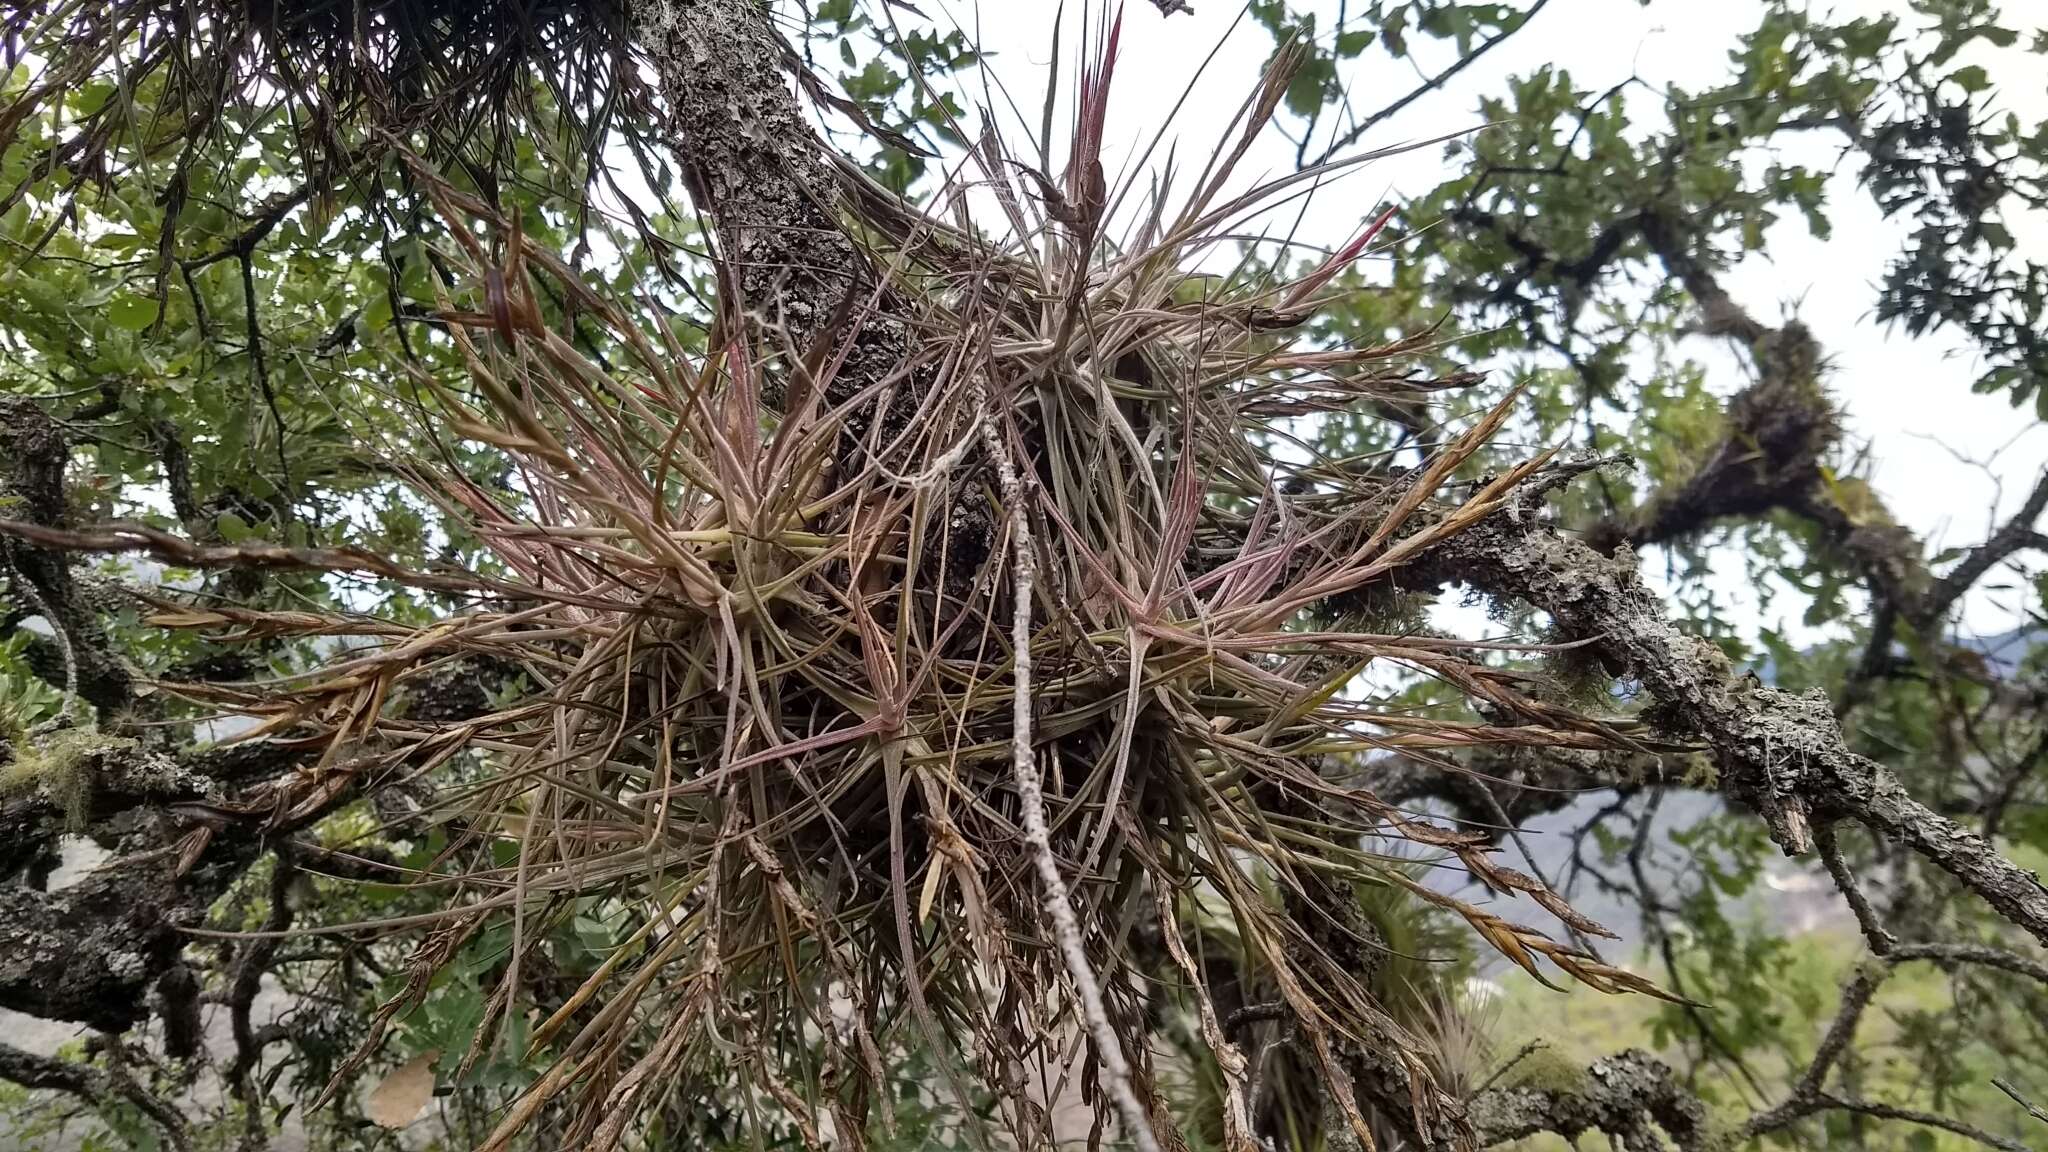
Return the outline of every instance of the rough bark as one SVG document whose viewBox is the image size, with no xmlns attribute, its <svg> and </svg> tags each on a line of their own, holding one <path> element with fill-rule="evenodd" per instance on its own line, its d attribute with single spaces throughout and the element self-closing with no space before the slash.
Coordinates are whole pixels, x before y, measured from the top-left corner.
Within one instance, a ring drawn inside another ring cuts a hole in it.
<svg viewBox="0 0 2048 1152">
<path fill-rule="evenodd" d="M 16 885 L 0 885 L 0 1006 L 47 1019 L 76 1021 L 115 1033 L 147 1017 L 151 987 L 172 966 L 188 937 L 180 930 L 203 922 L 207 909 L 253 856 L 254 838 L 225 840 L 203 865 L 181 876 L 178 872 L 178 845 L 150 835 L 156 847 L 142 849 L 92 871 L 76 885 L 51 894 Z"/>
<path fill-rule="evenodd" d="M 38 1017 L 81 1022 L 106 1031 L 121 1031 L 146 1018 L 161 977 L 176 968 L 188 935 L 182 930 L 203 922 L 210 907 L 275 837 L 289 834 L 260 807 L 239 818 L 209 801 L 224 800 L 239 773 L 280 771 L 305 756 L 264 745 L 199 753 L 184 761 L 142 748 L 132 740 L 98 739 L 54 780 L 42 780 L 6 805 L 7 858 L 48 847 L 63 829 L 84 830 L 106 840 L 116 855 L 71 886 L 53 892 L 18 883 L 0 884 L 0 1006 Z M 294 779 L 276 776 L 257 787 L 266 794 L 289 795 Z M 329 810 L 351 794 L 342 791 L 318 811 Z"/>
<path fill-rule="evenodd" d="M 2016 925 L 2048 943 L 2048 891 L 2036 876 L 2007 861 L 1983 838 L 1914 800 L 1887 768 L 1847 749 L 1825 693 L 1794 695 L 1736 675 L 1718 648 L 1671 625 L 1660 599 L 1640 580 L 1634 555 L 1625 548 L 1606 556 L 1544 524 L 1538 508 L 1517 506 L 1446 542 L 1409 577 L 1462 582 L 1491 594 L 1521 601 L 1548 613 L 1565 634 L 1590 640 L 1613 671 L 1635 675 L 1656 701 L 1648 717 L 1674 736 L 1703 740 L 1715 754 L 1719 790 L 1759 812 L 1775 840 L 1789 855 L 1810 852 L 1814 824 L 1853 820 L 1918 852 L 1950 874 Z"/>
<path fill-rule="evenodd" d="M 104 712 L 119 710 L 133 698 L 133 676 L 108 646 L 91 597 L 72 571 L 72 558 L 61 552 L 39 548 L 17 539 L 0 538 L 0 574 L 8 578 L 13 606 L 0 624 L 0 633 L 14 629 L 29 617 L 42 616 L 58 635 L 54 644 L 39 644 L 31 656 L 39 674 L 68 689 Z M 70 521 L 64 483 L 71 445 L 61 426 L 30 398 L 0 396 L 0 515 L 57 529 Z"/>
<path fill-rule="evenodd" d="M 368 749 L 362 762 L 335 764 L 318 773 L 301 770 L 319 750 L 265 742 L 200 750 L 181 756 L 152 751 L 132 740 L 94 738 L 58 776 L 37 781 L 0 806 L 0 855 L 15 869 L 51 847 L 66 830 L 84 831 L 108 843 L 116 855 L 76 884 L 52 893 L 21 882 L 0 884 L 0 1007 L 118 1032 L 146 1018 L 158 980 L 178 966 L 188 927 L 203 922 L 210 907 L 253 861 L 295 832 L 355 799 L 379 766 Z M 450 675 L 409 690 L 395 704 L 455 720 L 481 712 L 483 701 L 463 677 Z"/>
<path fill-rule="evenodd" d="M 202 798 L 218 791 L 218 780 L 205 772 L 192 770 L 171 757 L 142 747 L 134 740 L 69 729 L 0 744 L 0 762 L 9 766 L 11 788 L 0 788 L 0 876 L 13 875 L 68 831 L 83 831 L 114 815 L 137 807 Z"/>
<path fill-rule="evenodd" d="M 1664 1146 L 1653 1130 L 1661 1130 L 1680 1152 L 1703 1152 L 1715 1146 L 1705 1106 L 1664 1063 L 1642 1050 L 1630 1049 L 1560 1078 L 1560 1083 L 1531 1083 L 1481 1092 L 1470 1104 L 1470 1116 L 1483 1148 L 1545 1132 L 1559 1134 L 1574 1142 L 1585 1132 L 1603 1132 L 1629 1149 L 1655 1150 Z"/>
<path fill-rule="evenodd" d="M 764 345 L 776 347 L 778 330 L 801 357 L 846 309 L 849 328 L 842 336 L 845 361 L 835 374 L 828 394 L 839 400 L 903 372 L 909 360 L 910 334 L 885 295 L 876 307 L 867 306 L 876 281 L 869 263 L 841 226 L 835 181 L 783 70 L 784 48 L 763 6 L 751 0 L 655 0 L 642 11 L 642 44 L 653 61 L 691 194 L 711 218 L 724 265 L 736 271 L 738 304 L 746 322 L 770 334 Z"/>
<path fill-rule="evenodd" d="M 897 442 L 934 387 L 934 365 L 917 354 L 914 316 L 845 229 L 831 152 L 813 134 L 783 69 L 793 57 L 758 0 L 655 0 L 641 9 L 641 44 L 653 63 L 687 186 L 697 206 L 711 218 L 727 285 L 725 322 L 749 327 L 748 348 L 784 351 L 761 375 L 764 401 L 794 412 L 813 372 L 822 376 L 825 407 L 840 407 L 839 470 L 846 475 L 878 461 L 904 472 L 916 472 L 923 444 Z M 994 546 L 995 518 L 977 482 L 986 456 L 970 448 L 968 467 L 957 470 L 944 517 L 945 556 L 926 555 L 927 574 L 946 573 L 946 593 L 963 597 Z"/>
</svg>

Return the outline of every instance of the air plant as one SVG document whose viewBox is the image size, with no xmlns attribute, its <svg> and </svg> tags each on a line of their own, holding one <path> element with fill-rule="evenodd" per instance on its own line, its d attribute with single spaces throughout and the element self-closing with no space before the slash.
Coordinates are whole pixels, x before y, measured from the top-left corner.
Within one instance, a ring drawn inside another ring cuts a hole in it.
<svg viewBox="0 0 2048 1152">
<path fill-rule="evenodd" d="M 355 645 L 319 671 L 237 690 L 189 685 L 188 695 L 257 719 L 247 737 L 317 742 L 325 755 L 270 798 L 285 813 L 464 758 L 479 767 L 437 811 L 453 842 L 414 882 L 449 895 L 338 1089 L 470 938 L 509 922 L 512 948 L 467 1064 L 523 1009 L 520 973 L 580 901 L 597 900 L 627 923 L 622 944 L 531 1030 L 528 1053 L 546 1065 L 481 1146 L 505 1149 L 544 1108 L 561 1117 L 568 1147 L 611 1149 L 671 1095 L 741 1093 L 813 1145 L 888 1129 L 891 1064 L 909 1047 L 933 1054 L 945 1089 L 967 1101 L 970 1079 L 999 1101 L 994 1123 L 1027 1147 L 1045 1142 L 1049 1124 L 1018 1064 L 1086 1037 L 1088 1099 L 1140 1147 L 1175 1146 L 1145 1034 L 1145 973 L 1176 972 L 1219 1071 L 1226 1146 L 1251 1149 L 1250 1062 L 1225 1031 L 1187 942 L 1190 900 L 1218 909 L 1348 1126 L 1370 1144 L 1349 1071 L 1365 1049 L 1400 1073 L 1414 1124 L 1456 1143 L 1458 1112 L 1417 1039 L 1370 992 L 1375 943 L 1358 927 L 1352 885 L 1394 885 L 1450 912 L 1539 979 L 1549 966 L 1603 991 L 1656 992 L 1637 976 L 1416 881 L 1393 840 L 1458 863 L 1493 892 L 1527 899 L 1580 932 L 1601 932 L 1539 882 L 1495 863 L 1483 838 L 1401 811 L 1344 780 L 1348 761 L 1387 750 L 1457 771 L 1440 751 L 1483 745 L 1631 747 L 1626 730 L 1543 703 L 1463 641 L 1348 630 L 1329 605 L 1397 582 L 1420 558 L 1564 468 L 1545 452 L 1480 478 L 1465 469 L 1514 411 L 1512 392 L 1414 469 L 1317 457 L 1285 434 L 1289 421 L 1469 383 L 1417 379 L 1409 363 L 1427 337 L 1362 347 L 1311 346 L 1296 335 L 1387 223 L 1379 213 L 1339 252 L 1292 277 L 1201 277 L 1193 265 L 1258 210 L 1337 174 L 1331 165 L 1226 195 L 1237 162 L 1280 101 L 1296 55 L 1282 52 L 1182 201 L 1157 193 L 1119 240 L 1109 236 L 1132 187 L 1105 178 L 1101 139 L 1117 44 L 1113 27 L 1097 37 L 1062 181 L 1032 171 L 986 134 L 930 202 L 965 206 L 986 191 L 1003 218 L 988 227 L 930 216 L 845 172 L 849 221 L 880 272 L 804 347 L 730 285 L 696 351 L 654 302 L 604 296 L 501 212 L 401 147 L 408 174 L 446 223 L 436 318 L 469 370 L 459 382 L 411 369 L 445 436 L 501 457 L 513 482 L 491 490 L 439 459 L 396 460 L 415 492 L 493 551 L 495 572 L 417 572 L 362 555 L 274 549 L 272 562 L 349 569 L 466 598 L 467 607 L 428 624 L 229 608 L 163 611 L 157 623 L 241 635 L 349 635 Z M 399 707 L 409 686 L 474 659 L 522 671 L 530 692 L 476 714 L 443 719 Z M 1436 678 L 1484 705 L 1485 723 L 1419 716 L 1346 691 L 1373 664 Z M 908 358 L 888 379 L 850 389 L 840 377 L 846 332 L 881 311 L 914 334 Z M 556 298 L 602 335 L 602 362 L 558 330 Z M 258 549 L 193 549 L 156 534 L 141 545 L 196 562 Z M 316 6 L 276 5 L 279 18 L 311 28 Z"/>
</svg>

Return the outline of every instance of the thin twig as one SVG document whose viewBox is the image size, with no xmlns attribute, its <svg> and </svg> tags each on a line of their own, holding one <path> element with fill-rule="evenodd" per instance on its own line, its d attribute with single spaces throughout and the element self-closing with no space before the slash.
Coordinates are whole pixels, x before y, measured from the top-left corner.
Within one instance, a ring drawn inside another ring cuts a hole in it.
<svg viewBox="0 0 2048 1152">
<path fill-rule="evenodd" d="M 2012 1100 L 2030 1116 L 2048 1124 L 2048 1112 L 2024 1097 L 2011 1083 L 2001 1078 L 1994 1077 L 1991 1081 L 1992 1085 L 1998 1089 Z"/>
<path fill-rule="evenodd" d="M 1013 773 L 1022 811 L 1023 831 L 1043 887 L 1043 904 L 1069 976 L 1079 998 L 1083 1018 L 1097 1052 L 1101 1080 L 1139 1152 L 1160 1152 L 1146 1114 L 1131 1085 L 1131 1072 L 1114 1027 L 1108 1019 L 1100 985 L 1087 956 L 1076 912 L 1050 843 L 1046 812 L 1032 739 L 1031 655 L 1035 557 L 1024 488 L 1009 452 L 991 423 L 982 423 L 981 436 L 996 469 L 999 487 L 1008 510 L 1013 556 Z M 985 390 L 977 384 L 976 411 L 989 411 Z"/>
<path fill-rule="evenodd" d="M 252 374 L 276 427 L 275 449 L 279 468 L 279 493 L 275 506 L 281 519 L 290 519 L 291 476 L 286 447 L 286 427 L 267 370 L 254 279 L 252 256 L 248 250 L 237 250 L 246 312 L 246 331 Z"/>
<path fill-rule="evenodd" d="M 1511 26 L 1506 26 L 1470 52 L 1462 55 L 1452 64 L 1400 98 L 1376 111 L 1333 140 L 1316 162 L 1320 165 L 1329 162 L 1338 152 L 1356 142 L 1370 129 L 1397 114 L 1414 102 L 1433 91 L 1439 90 L 1450 80 L 1479 60 L 1500 44 L 1518 32 L 1548 4 L 1549 0 L 1539 0 Z"/>
<path fill-rule="evenodd" d="M 1512 1056 L 1483 1080 L 1471 1094 L 1475 1096 L 1489 1089 L 1523 1060 L 1538 1050 L 1548 1047 L 1549 1041 L 1537 1038 L 1526 1043 Z"/>
<path fill-rule="evenodd" d="M 2048 965 L 2021 955 L 1986 945 L 1938 943 L 1916 943 L 1898 946 L 1887 958 L 1894 964 L 1917 960 L 1924 960 L 1940 964 L 1972 964 L 1998 969 L 2048 984 Z"/>
<path fill-rule="evenodd" d="M 1889 974 L 1890 968 L 1874 958 L 1861 964 L 1844 987 L 1836 1016 L 1820 1042 L 1810 1063 L 1785 1100 L 1778 1105 L 1753 1116 L 1745 1129 L 1749 1136 L 1759 1136 L 1783 1128 L 1812 1113 L 1830 1107 L 1824 1088 L 1829 1073 L 1851 1042 L 1862 1018 L 1877 990 Z"/>
<path fill-rule="evenodd" d="M 2036 1152 L 2028 1145 L 1947 1116 L 1873 1101 L 1822 1095 L 1815 1099 L 1814 1111 L 1837 1110 L 1879 1119 L 1916 1124 L 1945 1131 L 2005 1152 Z"/>
<path fill-rule="evenodd" d="M 1884 926 L 1841 855 L 1832 826 L 1824 824 L 1815 829 L 1815 843 L 1826 869 L 1849 905 L 1873 952 L 1880 956 L 1888 956 L 1898 941 Z"/>
<path fill-rule="evenodd" d="M 16 594 L 35 612 L 47 622 L 59 652 L 63 669 L 62 701 L 54 719 L 58 727 L 68 726 L 76 716 L 79 699 L 79 675 L 77 657 L 65 620 L 53 611 L 34 582 L 25 574 L 16 569 L 13 582 Z"/>
</svg>

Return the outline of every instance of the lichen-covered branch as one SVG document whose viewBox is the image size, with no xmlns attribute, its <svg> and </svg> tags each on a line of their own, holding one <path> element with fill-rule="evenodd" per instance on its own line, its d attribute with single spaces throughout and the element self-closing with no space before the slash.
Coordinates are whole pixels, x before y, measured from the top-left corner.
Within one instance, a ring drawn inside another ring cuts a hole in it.
<svg viewBox="0 0 2048 1152">
<path fill-rule="evenodd" d="M 1895 638 L 1903 625 L 1926 637 L 1937 632 L 1954 603 L 2004 558 L 2048 543 L 2033 527 L 2048 506 L 2048 474 L 2042 477 L 2020 511 L 1937 580 L 1920 542 L 1860 479 L 1831 476 L 1826 467 L 1841 438 L 1842 423 L 1822 380 L 1824 349 L 1810 329 L 1795 319 L 1773 327 L 1756 319 L 1720 283 L 1711 241 L 1700 220 L 1675 211 L 1654 193 L 1641 208 L 1615 217 L 1590 239 L 1581 255 L 1571 258 L 1529 235 L 1514 215 L 1462 206 L 1453 219 L 1498 234 L 1518 259 L 1486 297 L 1500 306 L 1531 303 L 1520 291 L 1526 284 L 1554 294 L 1573 316 L 1613 263 L 1646 255 L 1687 291 L 1698 311 L 1691 332 L 1728 341 L 1754 366 L 1754 381 L 1728 400 L 1721 437 L 1692 464 L 1685 477 L 1652 494 L 1637 507 L 1586 527 L 1588 539 L 1603 553 L 1617 543 L 1668 544 L 1686 539 L 1715 524 L 1783 511 L 1814 525 L 1824 546 L 1861 577 L 1872 594 L 1871 629 L 1865 652 L 1835 701 L 1838 715 L 1862 702 L 1871 684 L 1892 668 Z M 1543 175 L 1563 176 L 1569 156 Z"/>
<path fill-rule="evenodd" d="M 150 990 L 158 977 L 171 967 L 187 939 L 183 929 L 203 923 L 207 909 L 248 863 L 235 838 L 221 843 L 210 860 L 179 875 L 180 841 L 152 836 L 156 844 L 126 854 L 86 875 L 79 883 L 52 893 L 17 885 L 0 885 L 0 1006 L 42 1018 L 82 1022 L 108 1032 L 121 1032 L 147 1016 Z"/>
<path fill-rule="evenodd" d="M 654 64 L 692 196 L 712 218 L 724 265 L 734 273 L 736 298 L 749 324 L 785 334 L 791 351 L 803 356 L 838 317 L 850 327 L 834 351 L 845 356 L 830 391 L 842 399 L 902 372 L 910 359 L 908 332 L 900 317 L 867 305 L 876 280 L 866 258 L 842 228 L 835 181 L 783 70 L 784 51 L 763 5 L 747 0 L 654 0 L 639 13 L 642 44 Z"/>
<path fill-rule="evenodd" d="M 1490 1147 L 1541 1133 L 1555 1133 L 1573 1141 L 1586 1132 L 1604 1133 L 1621 1148 L 1646 1152 L 1664 1147 L 1656 1133 L 1661 1131 L 1681 1152 L 1704 1152 L 1716 1146 L 1705 1106 L 1670 1068 L 1645 1051 L 1631 1049 L 1579 1069 L 1558 1069 L 1554 1075 L 1528 1076 L 1514 1084 L 1482 1092 L 1470 1104 L 1470 1117 L 1481 1147 Z"/>
<path fill-rule="evenodd" d="M 1661 600 L 1641 581 L 1633 554 L 1624 548 L 1609 557 L 1543 523 L 1536 508 L 1518 508 L 1516 515 L 1502 514 L 1444 543 L 1414 574 L 1436 580 L 1462 582 L 1496 596 L 1519 600 L 1548 613 L 1565 634 L 1590 640 L 1610 669 L 1635 676 L 1656 701 L 1646 717 L 1674 736 L 1700 739 L 1714 752 L 1720 790 L 1757 811 L 1788 855 L 1812 851 L 1814 824 L 1850 819 L 1911 848 L 1946 871 L 2013 923 L 2048 943 L 2048 891 L 2036 876 L 2007 860 L 1982 837 L 1914 800 L 1887 768 L 1847 749 L 1825 694 L 1794 695 L 1736 675 L 1714 645 L 1683 633 L 1667 619 Z"/>
<path fill-rule="evenodd" d="M 203 922 L 210 905 L 272 845 L 358 796 L 383 759 L 373 753 L 314 772 L 298 770 L 318 752 L 261 741 L 175 756 L 149 750 L 133 740 L 65 730 L 40 738 L 38 771 L 18 776 L 18 791 L 0 804 L 0 860 L 17 870 L 67 830 L 84 830 L 110 842 L 115 856 L 73 885 L 51 893 L 21 884 L 0 884 L 0 1006 L 45 1018 L 83 1022 L 106 1031 L 121 1031 L 147 1017 L 152 987 L 178 962 L 189 928 Z M 407 704 L 457 718 L 478 713 L 484 704 L 457 679 L 441 678 L 408 692 Z"/>
</svg>

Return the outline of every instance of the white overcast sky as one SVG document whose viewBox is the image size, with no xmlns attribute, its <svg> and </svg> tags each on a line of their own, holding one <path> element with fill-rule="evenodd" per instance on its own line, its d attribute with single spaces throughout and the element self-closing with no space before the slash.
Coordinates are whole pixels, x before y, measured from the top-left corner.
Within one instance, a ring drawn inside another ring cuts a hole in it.
<svg viewBox="0 0 2048 1152">
<path fill-rule="evenodd" d="M 1817 242 L 1795 216 L 1769 235 L 1769 259 L 1749 259 L 1724 278 L 1734 296 L 1762 319 L 1775 320 L 1793 310 L 1815 330 L 1835 368 L 1829 381 L 1846 412 L 1851 435 L 1872 449 L 1875 484 L 1895 515 L 1936 546 L 1967 545 L 1984 536 L 1993 508 L 2001 518 L 2016 506 L 2048 460 L 2048 430 L 1998 397 L 1970 393 L 1977 365 L 1952 335 L 1916 340 L 1888 334 L 1871 320 L 1876 284 L 1887 256 L 1899 250 L 1902 227 L 1882 220 L 1846 170 L 1831 187 L 1832 239 Z M 1552 62 L 1570 71 L 1579 88 L 1598 91 L 1631 76 L 1698 89 L 1725 81 L 1737 36 L 1756 27 L 1761 5 L 1750 1 L 1553 0 L 1523 31 L 1449 83 L 1384 124 L 1358 147 L 1375 148 L 1474 128 L 1481 94 L 1502 92 L 1504 79 Z M 1104 164 L 1113 177 L 1133 163 L 1185 93 L 1185 104 L 1166 131 L 1184 157 L 1206 155 L 1252 85 L 1272 46 L 1268 35 L 1242 15 L 1242 1 L 1195 0 L 1195 13 L 1162 18 L 1146 0 L 1129 0 L 1110 112 Z M 941 23 L 951 18 L 985 49 L 992 77 L 1035 124 L 1048 77 L 1054 5 L 1012 0 L 930 0 L 922 7 Z M 1424 192 L 1442 179 L 1441 151 L 1430 147 L 1372 162 L 1310 208 L 1303 238 L 1341 244 L 1382 199 Z M 1724 611 L 1746 627 L 1782 626 L 1799 638 L 1800 598 L 1785 595 L 1763 610 L 1738 563 L 1728 563 L 1712 582 Z M 2040 56 L 1982 56 L 2005 103 L 2028 118 L 2048 114 L 2048 73 Z M 1360 109 L 1374 109 L 1417 86 L 1416 67 L 1369 54 L 1345 78 Z M 2025 620 L 2012 596 L 1980 593 L 1968 605 L 1964 627 L 1981 635 L 2005 631 Z M 1242 165 L 1253 178 L 1291 171 L 1293 148 L 1271 132 Z M 1710 367 L 1717 390 L 1731 393 L 1744 382 L 1732 355 L 1695 339 L 1686 349 Z M 1081 0 L 1067 3 L 1063 77 L 1070 80 L 1082 17 Z M 1846 0 L 1822 7 L 1843 15 L 1905 10 L 1903 2 Z M 2016 222 L 2016 233 L 2037 246 L 2048 242 L 2048 221 Z M 1326 33 L 1334 19 L 1336 1 L 1295 2 L 1297 10 L 1317 9 Z M 1817 149 L 1793 158 L 1825 167 L 1833 152 Z M 1653 115 L 1647 92 L 1633 101 L 1639 115 Z M 2025 13 L 2033 0 L 2007 0 L 2008 12 Z M 1433 72 L 1449 60 L 1440 53 L 1422 61 Z"/>
</svg>

